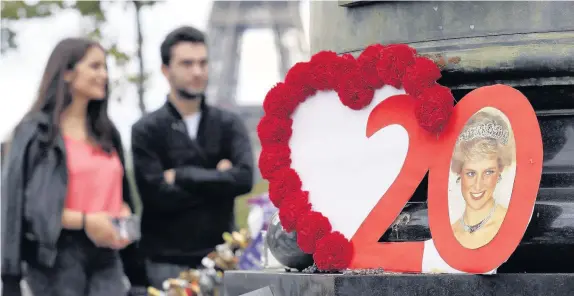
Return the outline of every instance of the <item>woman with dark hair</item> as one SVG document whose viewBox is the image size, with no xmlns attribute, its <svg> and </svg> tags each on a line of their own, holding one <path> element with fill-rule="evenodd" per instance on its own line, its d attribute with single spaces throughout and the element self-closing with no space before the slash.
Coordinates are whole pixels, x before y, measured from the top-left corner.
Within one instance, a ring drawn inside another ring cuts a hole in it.
<svg viewBox="0 0 574 296">
<path fill-rule="evenodd" d="M 2 186 L 2 278 L 4 295 L 20 295 L 19 283 L 22 276 L 22 262 L 26 263 L 25 279 L 34 295 L 53 296 L 105 295 L 110 296 L 125 295 L 127 290 L 123 282 L 124 274 L 118 251 L 132 243 L 121 235 L 113 223 L 113 219 L 129 217 L 132 213 L 129 189 L 123 166 L 123 152 L 119 134 L 107 115 L 108 81 L 105 50 L 98 44 L 87 39 L 72 38 L 61 41 L 56 47 L 49 58 L 40 86 L 37 99 L 31 110 L 14 130 L 13 138 L 4 168 Z"/>
</svg>

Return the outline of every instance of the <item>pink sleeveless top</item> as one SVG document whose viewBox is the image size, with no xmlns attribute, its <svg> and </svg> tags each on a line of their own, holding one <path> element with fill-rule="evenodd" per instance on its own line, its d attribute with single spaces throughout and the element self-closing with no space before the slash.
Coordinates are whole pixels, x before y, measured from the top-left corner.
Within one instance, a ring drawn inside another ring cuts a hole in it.
<svg viewBox="0 0 574 296">
<path fill-rule="evenodd" d="M 65 208 L 86 213 L 104 211 L 115 217 L 120 215 L 123 202 L 122 194 L 123 168 L 117 153 L 108 154 L 101 149 L 95 147 L 87 142 L 64 136 L 67 157 L 68 177 L 68 184 Z"/>
</svg>

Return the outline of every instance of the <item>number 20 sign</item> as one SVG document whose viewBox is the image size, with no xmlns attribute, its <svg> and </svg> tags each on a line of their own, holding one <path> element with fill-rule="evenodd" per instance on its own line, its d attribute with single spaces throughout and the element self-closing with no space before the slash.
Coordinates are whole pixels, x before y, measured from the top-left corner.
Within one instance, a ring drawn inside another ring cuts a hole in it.
<svg viewBox="0 0 574 296">
<path fill-rule="evenodd" d="M 372 92 L 357 95 L 371 95 L 361 109 L 343 97 L 345 80 L 330 82 L 336 85 L 331 89 L 326 79 L 326 86 L 314 93 L 298 94 L 305 97 L 294 106 L 286 103 L 273 105 L 267 97 L 265 103 L 266 115 L 257 128 L 263 147 L 259 163 L 262 173 L 270 182 L 270 197 L 278 207 L 282 224 L 288 231 L 297 230 L 299 247 L 313 255 L 318 266 L 355 269 L 382 268 L 387 271 L 420 273 L 429 271 L 483 273 L 492 272 L 510 257 L 522 238 L 532 215 L 542 171 L 542 140 L 536 115 L 527 98 L 512 87 L 501 85 L 482 87 L 470 92 L 457 104 L 440 134 L 431 133 L 421 128 L 414 114 L 418 98 L 388 83 L 377 85 Z M 378 242 L 383 233 L 389 228 L 409 200 L 427 172 L 429 173 L 428 216 L 432 238 L 430 242 Z M 279 91 L 292 92 L 288 85 L 302 83 L 289 73 L 285 83 L 274 90 L 276 96 Z M 298 198 L 288 197 L 288 190 L 296 187 L 301 193 Z M 268 171 L 273 166 L 286 167 L 272 175 Z M 350 242 L 351 248 L 336 246 L 345 239 Z M 272 110 L 280 110 L 289 116 L 273 115 Z M 351 252 L 343 261 L 340 253 Z M 284 124 L 290 129 L 280 130 Z"/>
<path fill-rule="evenodd" d="M 351 239 L 356 249 L 351 268 L 367 268 L 380 267 L 398 271 L 420 272 L 424 251 L 424 242 L 390 243 L 377 243 L 379 238 L 395 219 L 425 175 L 429 170 L 428 216 L 432 238 L 440 256 L 448 265 L 457 270 L 473 273 L 484 273 L 495 269 L 508 259 L 519 243 L 529 223 L 535 203 L 542 171 L 542 141 L 537 118 L 527 99 L 518 91 L 508 86 L 498 85 L 476 89 L 460 101 L 443 133 L 437 139 L 421 130 L 414 119 L 399 115 L 413 107 L 413 99 L 394 97 L 380 103 L 370 115 L 367 125 L 367 136 L 372 136 L 382 129 L 393 124 L 399 124 L 406 129 L 411 140 L 404 165 L 395 181 L 365 219 Z M 456 191 L 449 188 L 449 176 L 453 174 L 454 168 L 457 184 L 472 183 L 460 189 L 466 204 L 459 219 L 449 219 L 449 191 Z M 510 165 L 515 167 L 514 183 L 506 191 L 488 187 L 499 186 L 505 171 Z M 496 203 L 497 194 L 507 194 L 505 205 Z M 457 152 L 467 155 L 469 159 L 459 159 Z M 469 229 L 478 224 L 484 227 L 473 231 Z M 474 218 L 475 224 L 465 219 L 472 219 L 473 211 L 478 218 Z"/>
</svg>

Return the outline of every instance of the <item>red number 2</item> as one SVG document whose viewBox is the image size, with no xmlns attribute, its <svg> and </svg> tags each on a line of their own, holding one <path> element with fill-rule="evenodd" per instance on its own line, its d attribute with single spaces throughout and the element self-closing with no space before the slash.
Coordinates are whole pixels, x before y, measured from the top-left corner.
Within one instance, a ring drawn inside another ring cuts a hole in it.
<svg viewBox="0 0 574 296">
<path fill-rule="evenodd" d="M 536 116 L 526 97 L 512 87 L 501 85 L 495 85 L 474 90 L 464 97 L 457 105 L 447 126 L 438 138 L 421 129 L 413 116 L 404 116 L 415 107 L 415 99 L 408 95 L 400 95 L 389 98 L 379 104 L 370 114 L 365 134 L 369 137 L 385 127 L 394 124 L 402 125 L 407 131 L 409 136 L 409 148 L 403 167 L 392 185 L 367 216 L 351 240 L 355 248 L 355 254 L 350 269 L 372 268 L 382 268 L 389 271 L 402 272 L 421 272 L 425 242 L 378 243 L 378 240 L 400 213 L 428 171 L 429 171 L 428 211 L 431 234 L 437 250 L 444 261 L 453 268 L 464 272 L 475 273 L 484 273 L 495 269 L 508 259 L 521 240 L 531 217 L 537 195 L 542 169 L 542 142 L 540 130 Z M 504 113 L 508 118 L 514 133 L 516 145 L 516 172 L 511 201 L 502 226 L 492 241 L 479 249 L 468 249 L 461 246 L 454 236 L 450 223 L 448 208 L 448 186 L 449 170 L 452 153 L 457 137 L 468 119 L 475 113 L 485 107 L 493 107 Z"/>
</svg>

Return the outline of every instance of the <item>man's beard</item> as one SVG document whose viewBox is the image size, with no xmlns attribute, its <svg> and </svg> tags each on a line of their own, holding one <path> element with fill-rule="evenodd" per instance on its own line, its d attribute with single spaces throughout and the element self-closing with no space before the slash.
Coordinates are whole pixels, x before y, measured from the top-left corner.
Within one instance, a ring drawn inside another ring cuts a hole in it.
<svg viewBox="0 0 574 296">
<path fill-rule="evenodd" d="M 178 96 L 180 99 L 187 100 L 193 100 L 202 99 L 205 97 L 205 93 L 203 92 L 190 92 L 182 88 L 183 89 L 177 89 Z"/>
</svg>

